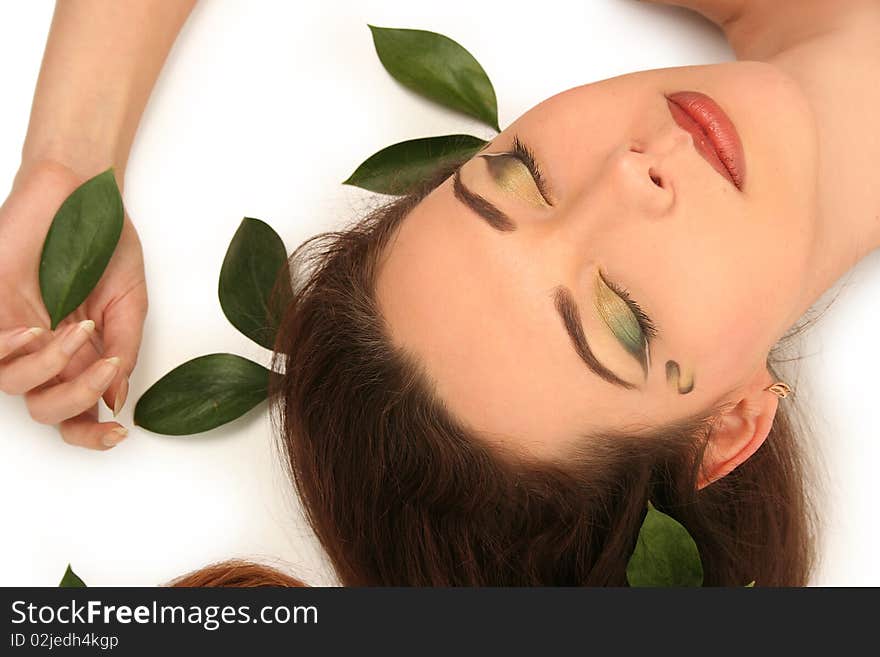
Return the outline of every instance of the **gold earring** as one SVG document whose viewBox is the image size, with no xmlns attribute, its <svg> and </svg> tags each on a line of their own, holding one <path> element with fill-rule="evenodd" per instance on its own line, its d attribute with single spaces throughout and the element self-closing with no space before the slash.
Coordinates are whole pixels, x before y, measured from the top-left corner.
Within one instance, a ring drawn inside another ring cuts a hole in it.
<svg viewBox="0 0 880 657">
<path fill-rule="evenodd" d="M 781 399 L 786 397 L 793 391 L 785 382 L 779 381 L 765 389 L 766 390 L 771 392 Z"/>
</svg>

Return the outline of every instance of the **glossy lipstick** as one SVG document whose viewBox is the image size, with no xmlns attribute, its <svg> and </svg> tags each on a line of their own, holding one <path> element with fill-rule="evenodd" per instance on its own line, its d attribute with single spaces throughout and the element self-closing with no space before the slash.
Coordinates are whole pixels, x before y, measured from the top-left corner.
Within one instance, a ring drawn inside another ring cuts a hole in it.
<svg viewBox="0 0 880 657">
<path fill-rule="evenodd" d="M 733 123 L 729 117 L 713 99 L 703 93 L 692 91 L 681 91 L 665 96 L 673 118 L 677 124 L 692 135 L 695 148 L 720 174 L 729 180 L 741 191 L 745 180 L 746 165 L 742 142 Z"/>
</svg>

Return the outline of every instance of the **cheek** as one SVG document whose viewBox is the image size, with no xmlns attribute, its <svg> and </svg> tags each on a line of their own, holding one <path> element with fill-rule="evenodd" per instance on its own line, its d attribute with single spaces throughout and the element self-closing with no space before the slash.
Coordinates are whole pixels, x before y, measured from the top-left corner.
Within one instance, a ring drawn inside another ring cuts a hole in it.
<svg viewBox="0 0 880 657">
<path fill-rule="evenodd" d="M 701 381 L 712 382 L 721 389 L 730 389 L 744 382 L 764 360 L 774 340 L 773 334 L 781 309 L 773 306 L 768 298 L 761 298 L 762 289 L 756 289 L 740 278 L 741 288 L 730 286 L 709 305 L 705 305 L 690 314 L 683 332 L 689 335 L 687 353 L 693 353 L 694 370 Z"/>
<path fill-rule="evenodd" d="M 732 255 L 716 252 L 691 253 L 687 277 L 679 272 L 669 279 L 661 276 L 666 284 L 661 303 L 663 309 L 661 329 L 668 337 L 668 348 L 662 356 L 692 367 L 699 388 L 701 382 L 713 382 L 722 388 L 731 386 L 751 372 L 766 356 L 775 339 L 775 332 L 786 312 L 784 291 L 777 287 L 772 276 L 765 277 L 761 269 L 752 267 L 748 259 L 731 250 Z"/>
<path fill-rule="evenodd" d="M 716 203 L 714 212 L 702 214 L 686 213 L 676 227 L 667 230 L 668 252 L 663 254 L 643 243 L 644 257 L 652 260 L 658 281 L 666 286 L 669 307 L 690 317 L 690 324 L 701 325 L 702 333 L 715 337 L 719 345 L 727 343 L 743 344 L 755 351 L 769 347 L 789 315 L 803 283 L 811 235 L 808 230 L 800 230 L 790 224 L 802 219 L 780 216 L 781 211 L 750 203 L 721 207 Z M 802 208 L 794 208 L 791 213 L 801 216 Z M 704 207 L 712 207 L 707 199 Z"/>
<path fill-rule="evenodd" d="M 730 328 L 720 325 L 712 318 L 695 312 L 686 329 L 681 331 L 665 350 L 657 353 L 653 366 L 657 380 L 665 387 L 672 390 L 692 382 L 695 394 L 687 396 L 686 402 L 694 401 L 703 406 L 706 399 L 736 388 L 747 379 L 759 357 L 759 350 L 755 349 L 754 333 L 739 326 Z M 667 366 L 670 362 L 676 365 L 671 372 Z"/>
</svg>

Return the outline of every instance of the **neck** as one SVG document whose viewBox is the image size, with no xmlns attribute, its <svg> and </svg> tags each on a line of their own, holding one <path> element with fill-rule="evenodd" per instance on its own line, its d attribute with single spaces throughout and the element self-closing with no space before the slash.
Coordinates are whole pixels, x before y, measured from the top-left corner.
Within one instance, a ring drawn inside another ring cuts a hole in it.
<svg viewBox="0 0 880 657">
<path fill-rule="evenodd" d="M 795 8 L 795 1 L 767 0 L 716 0 L 717 9 L 713 6 L 715 14 L 712 18 L 722 29 L 738 59 L 747 60 L 769 61 L 778 55 L 826 35 L 845 30 L 859 21 L 866 12 L 876 13 L 877 0 L 797 0 Z"/>
<path fill-rule="evenodd" d="M 819 298 L 864 257 L 880 247 L 880 194 L 871 190 L 870 173 L 879 141 L 858 131 L 858 125 L 871 125 L 880 97 L 876 91 L 865 88 L 865 82 L 875 77 L 880 57 L 880 43 L 876 38 L 880 24 L 880 3 L 875 0 L 798 0 L 795 13 L 791 3 L 774 0 L 750 0 L 719 21 L 738 59 L 766 61 L 779 67 L 800 83 L 815 111 L 820 144 L 818 178 L 814 186 L 817 191 L 817 215 L 814 221 L 815 238 L 809 256 L 806 280 L 785 329 L 794 324 Z M 718 1 L 728 12 L 732 5 L 728 0 Z M 844 99 L 855 94 L 860 100 L 855 104 Z"/>
<path fill-rule="evenodd" d="M 853 214 L 836 216 L 823 215 L 818 218 L 815 236 L 811 251 L 807 256 L 810 265 L 806 270 L 807 274 L 802 286 L 799 300 L 795 305 L 783 331 L 794 325 L 828 290 L 867 255 L 880 247 L 880 215 L 869 217 L 867 222 L 863 217 Z"/>
</svg>

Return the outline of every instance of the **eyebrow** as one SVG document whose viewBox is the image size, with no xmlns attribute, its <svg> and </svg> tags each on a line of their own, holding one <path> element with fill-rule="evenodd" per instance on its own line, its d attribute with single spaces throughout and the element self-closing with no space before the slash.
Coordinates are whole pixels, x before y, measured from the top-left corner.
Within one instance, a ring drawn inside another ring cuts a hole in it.
<svg viewBox="0 0 880 657">
<path fill-rule="evenodd" d="M 590 348 L 585 336 L 582 326 L 579 309 L 572 293 L 567 287 L 561 285 L 554 288 L 554 304 L 563 321 L 564 325 L 581 360 L 596 374 L 603 379 L 613 384 L 628 390 L 636 389 L 636 386 L 622 379 L 598 361 Z"/>
<path fill-rule="evenodd" d="M 636 386 L 620 378 L 600 362 L 593 353 L 586 339 L 581 322 L 579 309 L 572 293 L 567 287 L 561 285 L 554 288 L 554 305 L 561 317 L 565 328 L 579 357 L 599 377 L 615 385 L 628 390 L 636 389 Z M 516 230 L 516 226 L 509 216 L 485 198 L 469 190 L 461 180 L 459 170 L 456 170 L 453 177 L 453 189 L 455 197 L 488 223 L 493 228 L 501 232 L 510 232 Z"/>
<path fill-rule="evenodd" d="M 460 170 L 456 170 L 454 174 L 453 187 L 455 196 L 482 218 L 493 228 L 502 232 L 511 232 L 516 230 L 516 225 L 508 215 L 482 196 L 471 191 L 461 182 Z"/>
</svg>

